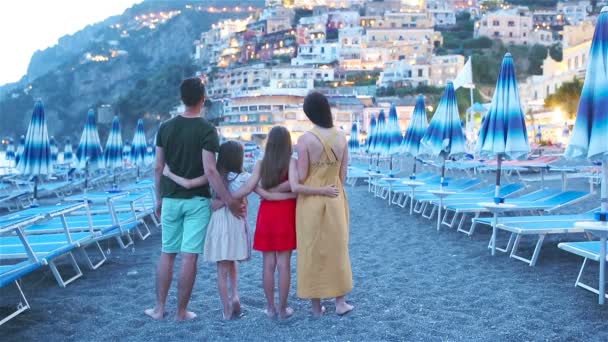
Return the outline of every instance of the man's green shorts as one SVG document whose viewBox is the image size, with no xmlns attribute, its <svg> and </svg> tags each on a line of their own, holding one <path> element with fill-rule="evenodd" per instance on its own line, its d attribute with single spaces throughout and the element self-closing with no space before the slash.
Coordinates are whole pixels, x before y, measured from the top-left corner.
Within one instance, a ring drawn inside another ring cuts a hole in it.
<svg viewBox="0 0 608 342">
<path fill-rule="evenodd" d="M 209 199 L 202 197 L 196 197 L 189 199 L 167 198 L 163 198 L 161 215 L 162 227 L 162 252 L 167 253 L 181 253 L 179 252 L 198 254 L 203 253 L 203 249 L 207 226 L 210 220 L 211 214 L 211 207 Z"/>
</svg>

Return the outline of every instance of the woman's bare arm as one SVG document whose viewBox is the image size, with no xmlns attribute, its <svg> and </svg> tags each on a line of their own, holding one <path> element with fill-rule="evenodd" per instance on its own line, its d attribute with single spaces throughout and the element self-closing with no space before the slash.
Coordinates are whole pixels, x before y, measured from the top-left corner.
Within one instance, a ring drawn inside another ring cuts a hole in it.
<svg viewBox="0 0 608 342">
<path fill-rule="evenodd" d="M 188 179 L 177 175 L 173 173 L 166 164 L 162 174 L 167 177 L 179 185 L 187 189 L 191 189 L 197 187 L 208 184 L 208 179 L 206 175 L 201 176 L 193 179 Z"/>
<path fill-rule="evenodd" d="M 256 193 L 261 196 L 264 200 L 273 201 L 278 201 L 297 198 L 297 194 L 290 192 L 271 192 L 262 188 L 258 186 L 255 190 Z"/>
<path fill-rule="evenodd" d="M 346 147 L 344 151 L 341 163 L 340 172 L 340 179 L 342 184 L 345 184 L 345 182 L 347 174 L 347 170 L 349 158 L 349 154 L 348 147 Z"/>
<path fill-rule="evenodd" d="M 271 192 L 291 192 L 291 187 L 288 179 L 277 186 L 272 188 L 267 191 Z"/>
<path fill-rule="evenodd" d="M 292 192 L 294 193 L 306 195 L 314 195 L 332 197 L 338 197 L 338 192 L 337 188 L 333 185 L 328 186 L 324 187 L 316 187 L 300 184 L 297 165 L 297 161 L 292 159 L 290 163 L 290 167 L 289 176 Z"/>
</svg>

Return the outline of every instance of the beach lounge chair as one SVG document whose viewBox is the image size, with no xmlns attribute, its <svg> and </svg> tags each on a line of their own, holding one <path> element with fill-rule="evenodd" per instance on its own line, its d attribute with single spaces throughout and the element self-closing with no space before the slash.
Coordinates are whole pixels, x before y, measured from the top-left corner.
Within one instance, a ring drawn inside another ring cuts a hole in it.
<svg viewBox="0 0 608 342">
<path fill-rule="evenodd" d="M 543 213 L 549 213 L 568 205 L 576 203 L 586 198 L 591 195 L 587 192 L 569 191 L 555 193 L 555 190 L 542 189 L 537 191 L 508 200 L 507 202 L 516 206 L 511 212 L 526 212 L 542 214 Z M 476 225 L 471 223 L 471 228 L 468 230 L 463 229 L 464 223 L 466 216 L 470 214 L 477 218 L 483 213 L 489 213 L 488 209 L 478 203 L 465 203 L 463 204 L 451 204 L 445 207 L 446 211 L 454 212 L 454 215 L 458 214 L 462 215 L 457 230 L 470 236 L 475 232 Z"/>
<path fill-rule="evenodd" d="M 583 257 L 584 259 L 575 282 L 575 287 L 580 287 L 593 293 L 599 295 L 598 289 L 583 282 L 582 279 L 588 260 L 599 262 L 600 258 L 600 248 L 601 246 L 599 241 L 585 241 L 583 242 L 564 242 L 558 244 L 558 248 L 570 253 Z M 608 293 L 605 297 L 608 298 Z"/>
</svg>

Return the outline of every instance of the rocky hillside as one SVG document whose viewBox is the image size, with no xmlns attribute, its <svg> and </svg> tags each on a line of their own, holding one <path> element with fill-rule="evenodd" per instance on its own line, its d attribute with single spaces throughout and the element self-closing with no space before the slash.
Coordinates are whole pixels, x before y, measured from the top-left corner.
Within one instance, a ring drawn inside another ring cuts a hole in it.
<svg viewBox="0 0 608 342">
<path fill-rule="evenodd" d="M 200 33 L 208 29 L 219 20 L 247 16 L 249 13 L 210 13 L 197 7 L 202 4 L 206 6 L 235 6 L 242 2 L 234 0 L 209 0 L 193 2 L 193 6 L 186 6 L 184 2 L 146 1 L 127 10 L 123 14 L 89 26 L 73 35 L 61 38 L 56 46 L 35 53 L 31 60 L 27 73 L 20 82 L 0 88 L 0 137 L 14 137 L 25 133 L 35 98 L 41 98 L 45 104 L 50 134 L 60 137 L 71 137 L 76 140 L 80 134 L 88 108 L 96 108 L 104 104 L 110 104 L 114 112 L 121 116 L 124 129 L 130 131 L 138 118 L 144 117 L 147 127 L 153 127 L 159 124 L 158 117 L 179 103 L 177 87 L 182 78 L 195 75 L 196 69 L 191 60 L 193 41 L 200 37 Z M 263 0 L 255 0 L 246 2 L 255 7 L 263 7 Z M 100 124 L 102 140 L 109 125 Z M 130 140 L 130 133 L 124 137 Z"/>
</svg>

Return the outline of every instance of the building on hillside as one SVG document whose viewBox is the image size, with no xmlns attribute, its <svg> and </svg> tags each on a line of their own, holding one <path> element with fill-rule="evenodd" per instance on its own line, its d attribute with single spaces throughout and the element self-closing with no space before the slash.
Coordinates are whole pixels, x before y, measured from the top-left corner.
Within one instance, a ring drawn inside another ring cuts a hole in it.
<svg viewBox="0 0 608 342">
<path fill-rule="evenodd" d="M 444 86 L 447 81 L 455 79 L 457 75 L 462 69 L 464 65 L 464 56 L 460 55 L 447 55 L 443 56 L 433 56 L 425 60 L 404 60 L 392 61 L 387 63 L 377 82 L 378 87 L 415 87 L 421 85 Z"/>
<path fill-rule="evenodd" d="M 340 54 L 340 43 L 322 43 L 320 44 L 305 44 L 298 46 L 297 56 L 291 60 L 291 64 L 295 66 L 310 65 L 317 65 L 330 64 L 338 61 Z"/>
<path fill-rule="evenodd" d="M 584 0 L 582 1 L 578 1 L 558 2 L 557 6 L 557 10 L 564 18 L 567 23 L 571 25 L 576 25 L 583 21 L 587 19 L 588 15 L 592 8 L 590 2 L 591 1 Z"/>
<path fill-rule="evenodd" d="M 528 45 L 530 38 L 530 33 L 533 27 L 533 19 L 528 7 L 516 7 L 514 8 L 487 13 L 483 18 L 475 22 L 474 31 L 474 37 L 476 38 L 484 36 L 493 39 L 501 40 L 506 44 L 511 44 Z"/>
<path fill-rule="evenodd" d="M 443 0 L 428 0 L 426 3 L 426 9 L 430 15 L 433 19 L 433 26 L 438 27 L 445 27 L 454 26 L 456 23 L 456 12 L 455 8 L 451 2 Z"/>
<path fill-rule="evenodd" d="M 594 31 L 594 23 L 591 21 L 584 21 L 575 26 L 565 26 L 562 33 L 563 39 L 563 58 L 561 62 L 557 62 L 549 56 L 545 59 L 542 66 L 543 74 L 531 76 L 524 82 L 521 85 L 522 106 L 527 109 L 538 108 L 543 108 L 545 98 L 554 93 L 564 82 L 571 81 L 573 78 L 584 79 L 587 66 L 589 52 Z"/>
<path fill-rule="evenodd" d="M 553 31 L 544 29 L 539 29 L 537 28 L 530 32 L 530 45 L 537 44 L 541 45 L 548 46 L 555 44 L 556 42 Z"/>
<path fill-rule="evenodd" d="M 298 8 L 313 9 L 314 7 L 323 6 L 330 8 L 344 9 L 349 8 L 360 8 L 365 4 L 367 0 L 283 0 L 285 6 Z"/>
<path fill-rule="evenodd" d="M 556 10 L 535 10 L 532 14 L 534 27 L 547 29 L 558 26 L 562 26 L 566 23 L 563 15 Z"/>
<path fill-rule="evenodd" d="M 448 82 L 446 81 L 454 80 L 464 66 L 465 60 L 464 56 L 460 55 L 445 55 L 443 56 L 432 56 L 429 67 L 429 84 L 435 86 L 443 86 Z"/>
</svg>

